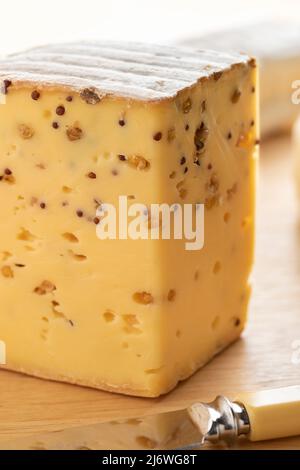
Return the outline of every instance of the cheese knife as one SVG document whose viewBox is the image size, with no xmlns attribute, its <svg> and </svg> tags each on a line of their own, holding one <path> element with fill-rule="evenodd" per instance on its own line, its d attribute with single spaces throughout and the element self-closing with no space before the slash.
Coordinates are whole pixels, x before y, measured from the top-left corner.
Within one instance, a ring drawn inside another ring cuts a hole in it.
<svg viewBox="0 0 300 470">
<path fill-rule="evenodd" d="M 201 449 L 207 442 L 211 445 L 220 444 L 231 446 L 237 443 L 239 438 L 243 436 L 251 441 L 259 441 L 300 435 L 300 386 L 292 386 L 283 388 L 245 393 L 241 393 L 232 401 L 221 395 L 209 403 L 194 403 L 186 409 L 142 417 L 125 419 L 92 425 L 69 428 L 61 431 L 50 432 L 42 434 L 37 437 L 28 437 L 0 444 L 0 449 L 19 449 L 54 450 L 58 449 L 87 450 L 152 450 Z"/>
</svg>

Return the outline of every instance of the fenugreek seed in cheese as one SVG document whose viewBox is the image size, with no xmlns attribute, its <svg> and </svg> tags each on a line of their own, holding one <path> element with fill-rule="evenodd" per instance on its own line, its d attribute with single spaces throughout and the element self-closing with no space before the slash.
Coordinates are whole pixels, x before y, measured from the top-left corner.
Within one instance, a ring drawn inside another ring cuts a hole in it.
<svg viewBox="0 0 300 470">
<path fill-rule="evenodd" d="M 194 53 L 185 49 L 122 43 L 93 42 L 46 46 L 13 55 L 0 62 L 0 77 L 7 104 L 0 106 L 0 226 L 0 338 L 7 346 L 7 368 L 40 377 L 64 381 L 128 394 L 153 397 L 167 392 L 198 369 L 239 336 L 244 327 L 250 290 L 249 281 L 253 257 L 255 166 L 257 153 L 256 114 L 256 62 L 244 55 L 209 52 Z M 149 207 L 152 203 L 182 206 L 186 204 L 205 204 L 205 240 L 203 249 L 187 251 L 184 239 L 98 239 L 97 232 L 103 222 L 98 210 L 106 204 L 118 206 L 119 196 L 126 196 L 128 205 L 139 203 Z"/>
<path fill-rule="evenodd" d="M 293 101 L 292 96 L 295 91 L 292 84 L 299 89 L 300 69 L 300 27 L 299 22 L 272 20 L 274 21 L 262 21 L 248 24 L 221 31 L 205 33 L 193 38 L 185 40 L 183 44 L 194 49 L 203 48 L 208 48 L 220 51 L 237 51 L 253 55 L 257 58 L 260 68 L 260 89 L 261 133 L 264 138 L 271 134 L 289 131 L 299 113 L 299 107 Z"/>
</svg>

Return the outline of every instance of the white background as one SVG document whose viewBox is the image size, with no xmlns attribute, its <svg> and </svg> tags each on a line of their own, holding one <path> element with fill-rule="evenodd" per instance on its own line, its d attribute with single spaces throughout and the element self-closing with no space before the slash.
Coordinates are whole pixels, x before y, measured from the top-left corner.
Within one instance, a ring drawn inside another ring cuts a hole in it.
<svg viewBox="0 0 300 470">
<path fill-rule="evenodd" d="M 233 23 L 247 22 L 254 18 L 279 17 L 286 16 L 300 19 L 300 0 L 109 0 L 2 0 L 0 6 L 1 21 L 0 26 L 0 54 L 45 43 L 87 38 L 102 39 L 133 40 L 164 43 L 188 37 L 198 32 L 218 28 Z"/>
</svg>

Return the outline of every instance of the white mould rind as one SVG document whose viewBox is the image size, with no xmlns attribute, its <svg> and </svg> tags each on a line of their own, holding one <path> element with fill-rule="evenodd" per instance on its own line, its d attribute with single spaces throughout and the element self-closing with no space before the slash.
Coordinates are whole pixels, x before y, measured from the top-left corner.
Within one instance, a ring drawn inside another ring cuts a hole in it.
<svg viewBox="0 0 300 470">
<path fill-rule="evenodd" d="M 86 88 L 92 88 L 98 93 L 99 97 L 110 96 L 147 101 L 159 101 L 173 98 L 181 91 L 194 86 L 201 80 L 209 78 L 214 74 L 226 71 L 237 65 L 245 65 L 253 60 L 246 55 L 234 53 L 227 53 L 205 50 L 194 52 L 186 48 L 178 47 L 160 46 L 151 44 L 108 42 L 73 42 L 75 43 L 58 44 L 43 46 L 22 52 L 10 55 L 0 61 L 0 80 L 10 80 L 14 86 L 59 87 L 74 90 L 79 92 Z"/>
</svg>

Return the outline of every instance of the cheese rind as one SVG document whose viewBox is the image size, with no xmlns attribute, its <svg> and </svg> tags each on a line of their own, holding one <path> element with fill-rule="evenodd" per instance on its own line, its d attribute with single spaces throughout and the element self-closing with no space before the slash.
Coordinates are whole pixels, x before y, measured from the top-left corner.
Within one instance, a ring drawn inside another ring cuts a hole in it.
<svg viewBox="0 0 300 470">
<path fill-rule="evenodd" d="M 71 89 L 78 91 L 93 88 L 100 98 L 107 96 L 132 99 L 143 101 L 159 101 L 174 98 L 184 89 L 196 86 L 198 82 L 205 80 L 231 69 L 239 64 L 246 64 L 250 61 L 247 55 L 236 53 L 219 53 L 215 51 L 203 51 L 198 55 L 185 48 L 172 47 L 109 41 L 111 42 L 87 42 L 59 44 L 36 48 L 20 53 L 10 55 L 0 61 L 0 78 L 13 80 L 15 87 L 27 85 Z"/>
<path fill-rule="evenodd" d="M 0 143 L 1 165 L 0 197 L 3 202 L 0 215 L 1 233 L 0 334 L 7 346 L 7 368 L 46 378 L 60 380 L 139 396 L 157 396 L 170 390 L 181 380 L 189 376 L 240 335 L 245 323 L 250 290 L 248 281 L 253 258 L 254 195 L 256 151 L 256 69 L 253 60 L 243 58 L 242 62 L 227 64 L 227 56 L 220 61 L 223 72 L 207 63 L 207 55 L 189 55 L 194 65 L 199 64 L 199 80 L 186 83 L 178 92 L 167 88 L 165 99 L 161 99 L 151 85 L 140 99 L 128 95 L 131 81 L 120 88 L 128 73 L 121 72 L 116 84 L 116 95 L 101 85 L 78 89 L 79 77 L 71 88 L 55 72 L 52 77 L 54 86 L 31 71 L 35 58 L 24 60 L 28 82 L 16 72 L 21 62 L 15 62 L 10 72 L 0 72 L 6 83 L 6 105 L 0 107 Z M 119 195 L 126 195 L 129 203 L 205 203 L 205 245 L 201 251 L 185 251 L 185 240 L 99 240 L 96 235 L 96 210 L 103 202 L 118 205 Z M 185 53 L 179 49 L 173 59 L 182 58 L 181 66 L 185 71 Z M 138 63 L 142 55 L 133 45 L 129 51 Z M 146 50 L 147 61 L 155 62 L 157 55 Z M 99 58 L 106 47 L 96 46 Z M 72 59 L 72 54 L 65 53 L 65 64 Z M 140 77 L 131 82 L 135 91 Z M 162 68 L 160 79 L 165 80 L 165 67 Z M 108 68 L 106 82 L 112 82 Z"/>
</svg>

